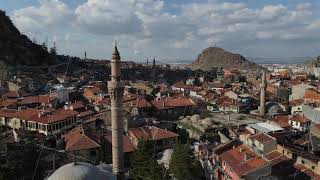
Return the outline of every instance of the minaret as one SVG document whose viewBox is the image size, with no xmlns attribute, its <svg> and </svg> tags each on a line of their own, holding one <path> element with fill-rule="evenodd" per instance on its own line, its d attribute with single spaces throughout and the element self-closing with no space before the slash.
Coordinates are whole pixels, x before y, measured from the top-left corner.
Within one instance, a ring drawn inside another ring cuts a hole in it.
<svg viewBox="0 0 320 180">
<path fill-rule="evenodd" d="M 266 94 L 266 75 L 264 70 L 263 72 L 260 86 L 260 116 L 264 116 L 265 114 L 266 109 L 265 111 L 266 96 L 265 98 Z"/>
<path fill-rule="evenodd" d="M 149 64 L 149 61 L 147 57 L 146 66 L 150 65 Z"/>
<path fill-rule="evenodd" d="M 152 68 L 155 69 L 155 57 L 153 60 Z"/>
<path fill-rule="evenodd" d="M 123 98 L 124 86 L 121 81 L 120 76 L 121 72 L 120 65 L 120 55 L 117 49 L 117 44 L 115 43 L 111 61 L 111 79 L 108 83 L 108 90 L 110 95 L 111 101 L 111 107 L 112 141 L 112 161 L 113 171 L 117 176 L 117 180 L 124 180 L 124 168 L 123 147 L 123 142 L 124 122 L 122 114 L 123 108 L 122 101 L 123 103 Z"/>
</svg>

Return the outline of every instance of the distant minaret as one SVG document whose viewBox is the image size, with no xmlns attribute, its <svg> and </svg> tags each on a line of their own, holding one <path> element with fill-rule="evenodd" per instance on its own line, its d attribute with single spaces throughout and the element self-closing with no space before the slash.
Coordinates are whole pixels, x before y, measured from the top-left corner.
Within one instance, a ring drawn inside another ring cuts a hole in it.
<svg viewBox="0 0 320 180">
<path fill-rule="evenodd" d="M 266 94 L 266 75 L 264 70 L 263 72 L 260 86 L 260 116 L 264 116 L 265 114 L 266 109 L 265 111 L 266 96 L 265 98 Z"/>
<path fill-rule="evenodd" d="M 120 77 L 121 73 L 120 64 L 120 55 L 117 48 L 117 44 L 115 43 L 111 61 L 111 79 L 108 83 L 108 90 L 110 95 L 111 101 L 111 113 L 112 135 L 112 159 L 113 171 L 117 176 L 117 180 L 124 180 L 125 176 L 124 175 L 124 168 L 123 147 L 123 142 L 124 122 L 122 114 L 123 108 L 122 101 L 123 103 L 123 98 L 124 86 L 121 81 Z"/>
<path fill-rule="evenodd" d="M 87 57 L 87 52 L 85 50 L 84 55 L 86 57 L 84 57 L 86 61 Z"/>
<path fill-rule="evenodd" d="M 154 57 L 153 62 L 152 68 L 154 69 L 156 64 L 155 63 L 155 59 Z"/>
<path fill-rule="evenodd" d="M 148 67 L 149 62 L 147 57 L 146 67 L 147 65 Z"/>
</svg>

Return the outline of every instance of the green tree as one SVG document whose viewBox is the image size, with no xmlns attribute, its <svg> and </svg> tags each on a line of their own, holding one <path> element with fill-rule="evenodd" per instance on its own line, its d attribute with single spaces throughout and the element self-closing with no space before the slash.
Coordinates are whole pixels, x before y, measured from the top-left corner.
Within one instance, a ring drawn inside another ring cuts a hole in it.
<svg viewBox="0 0 320 180">
<path fill-rule="evenodd" d="M 203 175 L 204 175 L 201 165 L 199 167 L 199 162 L 194 159 L 191 157 L 191 153 L 189 149 L 187 144 L 181 144 L 179 143 L 175 145 L 174 150 L 171 157 L 170 164 L 170 171 L 173 175 L 173 177 L 179 180 L 188 180 L 203 179 Z"/>
<path fill-rule="evenodd" d="M 131 179 L 138 180 L 159 180 L 168 179 L 168 174 L 164 166 L 157 163 L 155 159 L 154 148 L 154 142 L 148 141 L 144 142 L 140 142 L 138 145 L 137 151 L 134 153 L 131 162 L 131 167 L 129 173 Z"/>
<path fill-rule="evenodd" d="M 17 145 L 17 146 L 8 150 L 7 155 L 6 157 L 1 157 L 0 160 L 0 179 L 32 179 L 35 168 L 37 163 L 37 159 L 39 155 L 39 148 L 37 148 L 31 145 Z M 43 176 L 44 172 L 43 163 L 40 161 L 37 168 L 34 179 L 36 180 L 40 180 L 44 178 Z"/>
</svg>

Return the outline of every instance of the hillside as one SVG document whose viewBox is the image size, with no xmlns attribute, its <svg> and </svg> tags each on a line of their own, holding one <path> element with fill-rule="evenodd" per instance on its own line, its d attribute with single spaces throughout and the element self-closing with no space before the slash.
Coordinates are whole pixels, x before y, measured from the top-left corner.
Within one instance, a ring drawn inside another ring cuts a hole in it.
<svg viewBox="0 0 320 180">
<path fill-rule="evenodd" d="M 19 66 L 20 65 L 26 65 L 30 66 L 37 65 L 50 65 L 54 64 L 59 63 L 58 59 L 53 55 L 52 55 L 42 46 L 34 43 L 26 36 L 20 33 L 18 29 L 13 24 L 8 16 L 6 16 L 5 12 L 0 10 L 0 61 L 2 61 L 9 65 Z"/>
<path fill-rule="evenodd" d="M 224 50 L 224 49 L 216 47 L 210 47 L 205 49 L 204 49 L 201 54 L 199 54 L 197 59 L 191 64 L 188 66 L 192 69 L 199 69 L 204 70 L 206 71 L 216 67 L 230 68 L 245 69 L 258 69 L 262 68 L 258 64 L 251 62 L 239 54 L 235 54 Z"/>
</svg>

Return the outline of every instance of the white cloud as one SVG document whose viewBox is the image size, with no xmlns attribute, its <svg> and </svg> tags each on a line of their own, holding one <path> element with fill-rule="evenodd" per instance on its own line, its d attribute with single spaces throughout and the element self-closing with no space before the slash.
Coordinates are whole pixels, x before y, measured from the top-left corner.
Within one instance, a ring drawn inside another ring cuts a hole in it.
<svg viewBox="0 0 320 180">
<path fill-rule="evenodd" d="M 58 0 L 40 0 L 40 7 L 33 7 L 33 6 L 21 9 L 14 11 L 11 17 L 13 21 L 18 27 L 22 32 L 36 32 L 45 30 L 49 30 L 52 28 L 57 29 L 62 28 L 67 25 L 72 21 L 73 15 L 72 10 L 70 10 L 68 6 L 62 2 Z"/>
<path fill-rule="evenodd" d="M 279 41 L 290 41 L 314 37 L 319 33 L 320 19 L 314 15 L 311 3 L 298 4 L 294 7 L 288 7 L 282 4 L 271 5 L 267 4 L 260 8 L 253 8 L 243 3 L 227 3 L 216 0 L 204 2 L 196 1 L 182 5 L 175 5 L 176 11 L 170 12 L 165 8 L 171 5 L 162 0 L 90 0 L 71 8 L 60 0 L 40 0 L 40 7 L 34 6 L 16 10 L 12 14 L 13 21 L 21 31 L 31 34 L 36 34 L 42 31 L 54 35 L 58 30 L 62 40 L 72 42 L 77 39 L 77 48 L 82 45 L 100 43 L 100 45 L 112 44 L 112 42 L 103 42 L 117 39 L 123 47 L 127 57 L 151 56 L 155 54 L 160 57 L 163 53 L 172 58 L 179 56 L 188 57 L 195 57 L 194 52 L 198 52 L 203 48 L 217 43 L 227 47 L 234 47 L 235 44 L 243 46 L 251 46 L 256 43 L 271 40 L 275 43 Z M 69 38 L 76 33 L 77 38 Z"/>
</svg>

